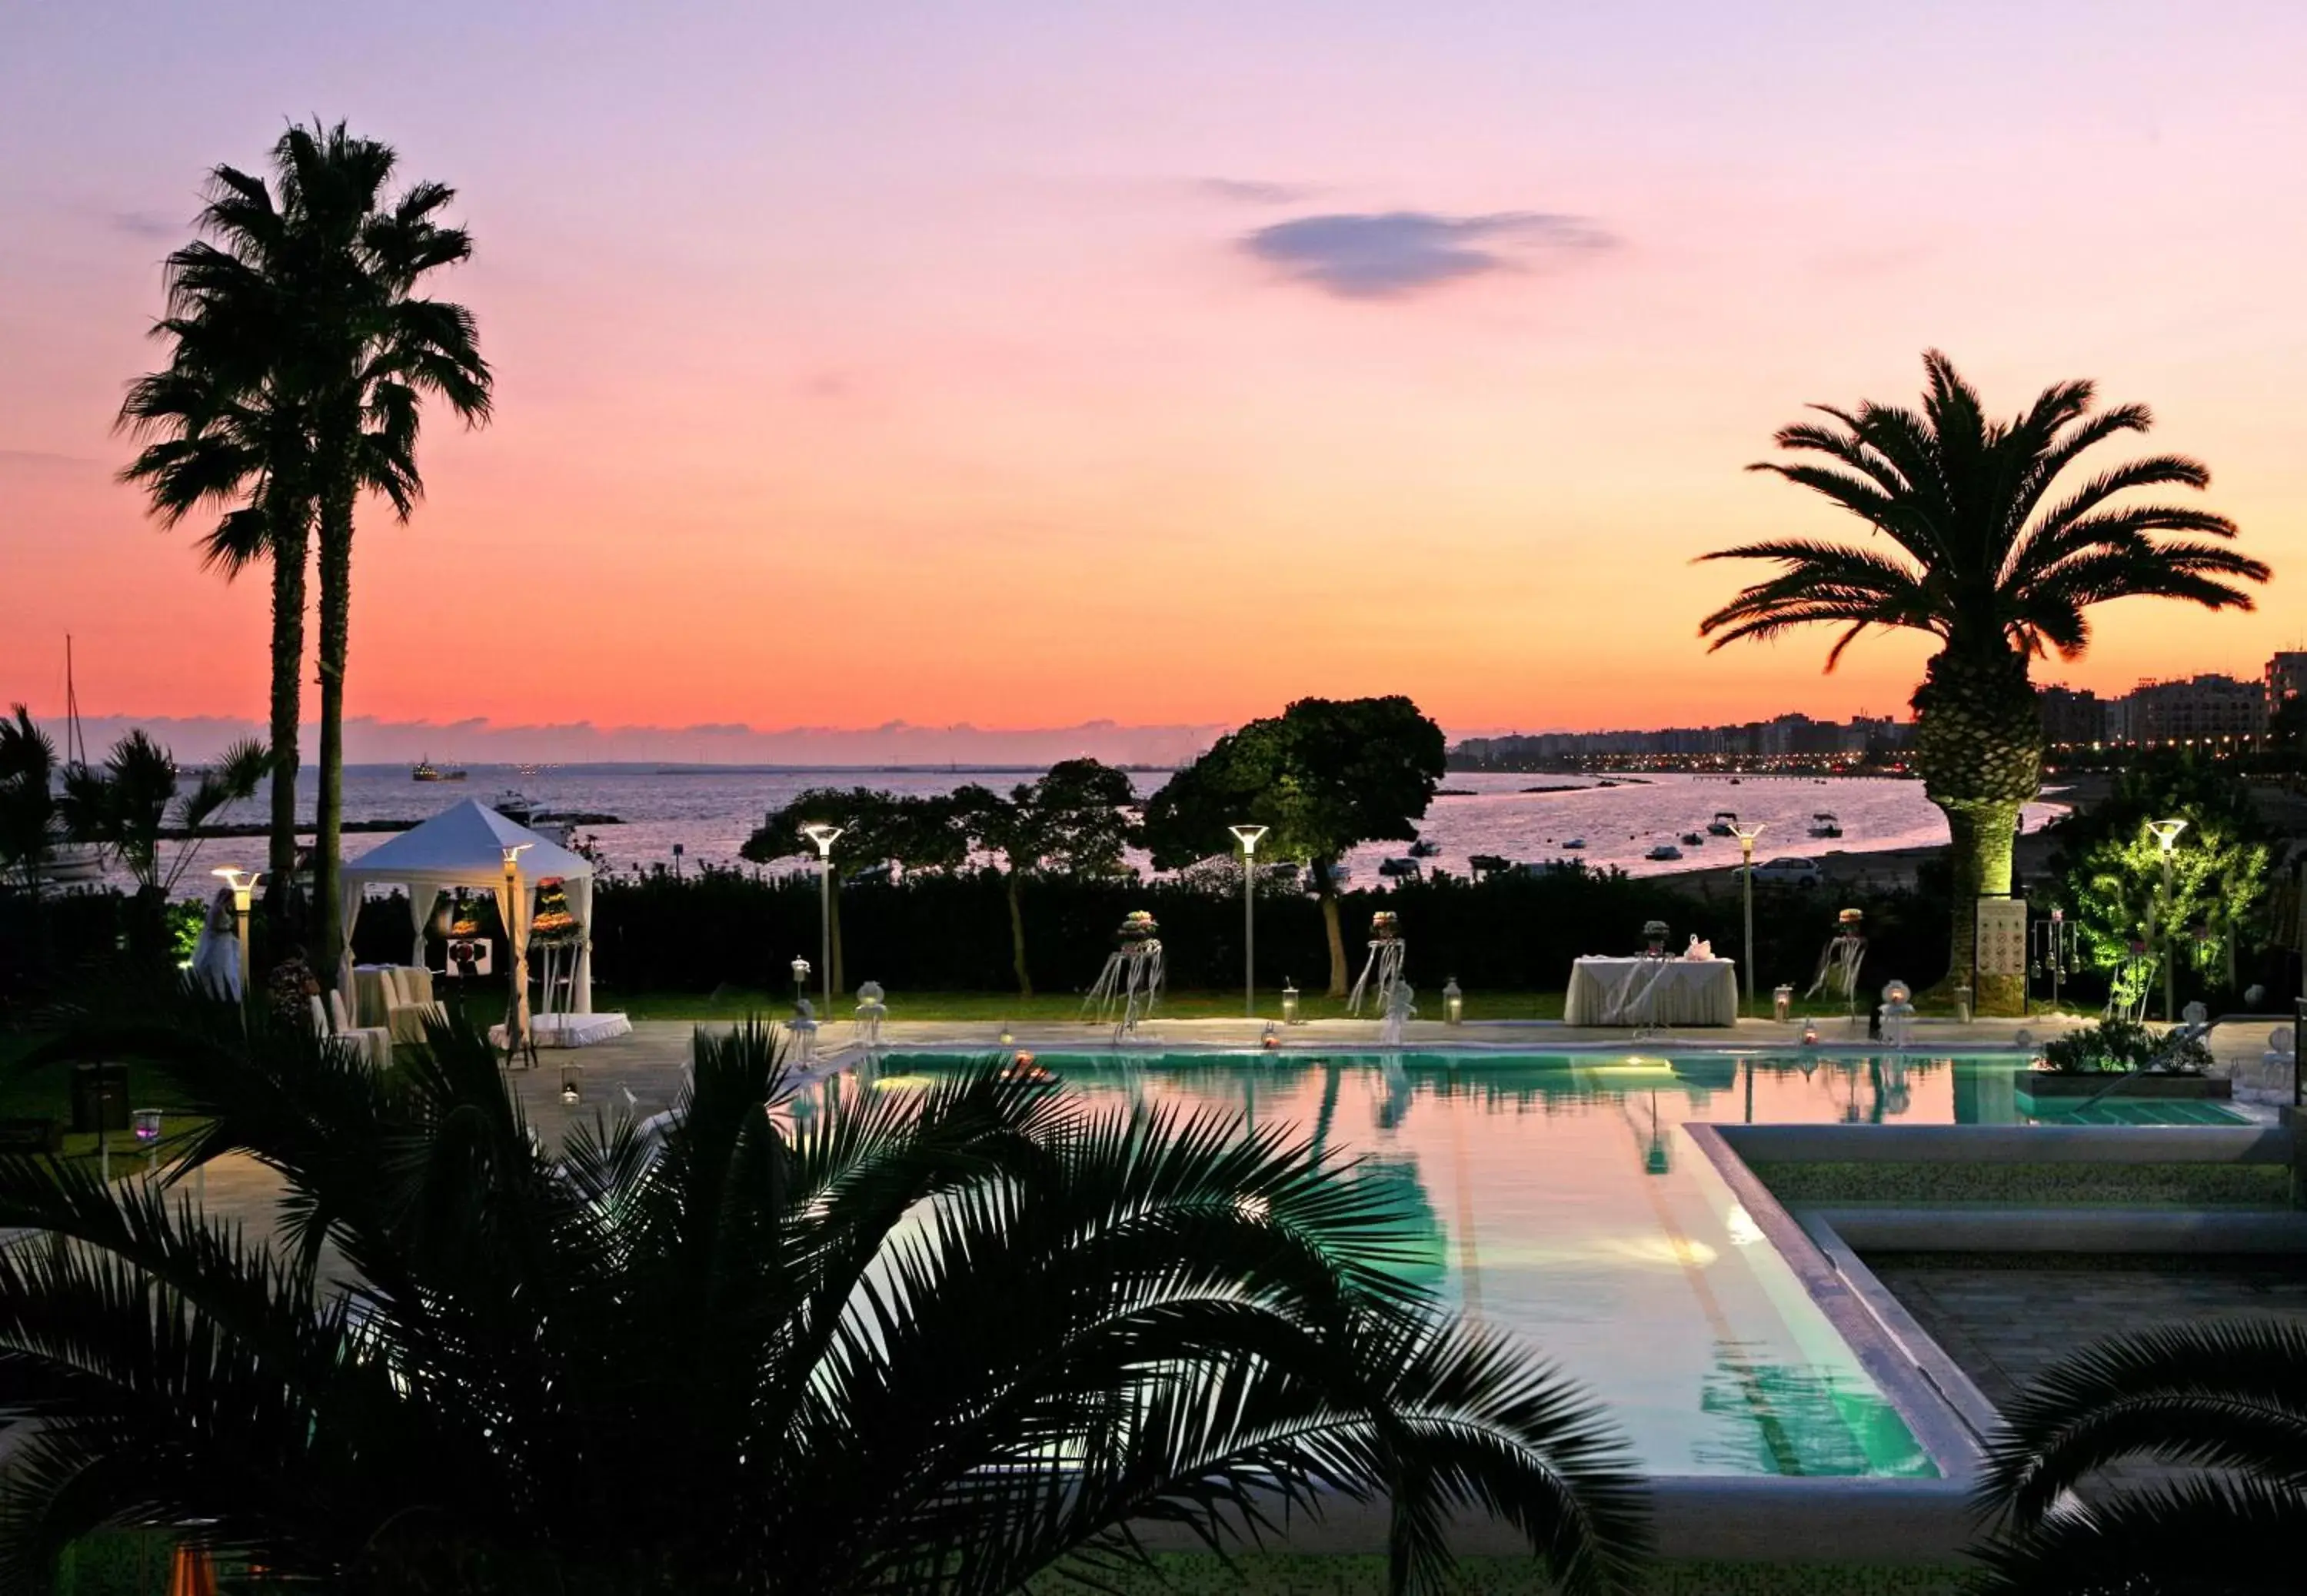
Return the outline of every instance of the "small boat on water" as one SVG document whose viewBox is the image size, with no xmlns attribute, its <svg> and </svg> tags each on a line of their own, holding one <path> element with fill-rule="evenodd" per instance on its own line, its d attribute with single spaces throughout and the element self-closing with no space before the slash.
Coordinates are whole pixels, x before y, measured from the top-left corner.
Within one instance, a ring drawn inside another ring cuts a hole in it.
<svg viewBox="0 0 2307 1596">
<path fill-rule="evenodd" d="M 1807 832 L 1811 837 L 1822 839 L 1840 839 L 1845 834 L 1836 815 L 1831 812 L 1821 811 L 1814 814 Z"/>
<path fill-rule="evenodd" d="M 1440 844 L 1421 837 L 1411 841 L 1407 850 L 1409 858 L 1415 859 L 1431 858 L 1440 854 Z"/>
<path fill-rule="evenodd" d="M 420 782 L 461 781 L 467 780 L 467 773 L 463 768 L 455 766 L 437 767 L 431 764 L 428 758 L 420 760 L 411 770 L 411 781 Z"/>
<path fill-rule="evenodd" d="M 1703 846 L 1705 839 L 1704 834 L 1696 831 L 1692 831 L 1682 833 L 1678 840 L 1681 845 L 1687 847 Z"/>
<path fill-rule="evenodd" d="M 1422 866 L 1417 859 L 1403 858 L 1391 858 L 1381 861 L 1377 873 L 1382 877 L 1397 880 L 1407 879 L 1422 880 Z"/>
<path fill-rule="evenodd" d="M 1566 840 L 1560 844 L 1561 848 L 1567 849 L 1584 849 L 1587 846 L 1586 840 L 1582 837 L 1574 837 Z"/>
<path fill-rule="evenodd" d="M 1731 837 L 1736 835 L 1738 817 L 1735 811 L 1717 811 L 1706 829 L 1709 834 L 1722 837 Z"/>
<path fill-rule="evenodd" d="M 102 880 L 105 861 L 100 849 L 92 844 L 65 843 L 56 846 L 41 858 L 32 868 L 39 884 L 64 886 L 88 884 Z"/>
<path fill-rule="evenodd" d="M 1670 843 L 1662 843 L 1651 848 L 1644 856 L 1646 859 L 1653 861 L 1680 860 L 1684 856 L 1679 847 Z"/>
</svg>

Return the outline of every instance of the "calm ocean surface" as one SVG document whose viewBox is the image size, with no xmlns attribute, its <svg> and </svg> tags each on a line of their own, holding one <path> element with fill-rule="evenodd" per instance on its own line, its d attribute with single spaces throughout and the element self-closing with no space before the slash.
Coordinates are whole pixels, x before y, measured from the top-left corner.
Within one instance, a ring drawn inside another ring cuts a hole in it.
<svg viewBox="0 0 2307 1596">
<path fill-rule="evenodd" d="M 1651 862 L 1642 856 L 1653 846 L 1704 828 L 1714 812 L 1726 809 L 1765 826 L 1757 858 L 1942 844 L 1947 831 L 1917 781 L 1863 779 L 1657 775 L 1620 785 L 1547 792 L 1527 790 L 1596 781 L 1588 775 L 1451 773 L 1422 826 L 1440 850 L 1425 863 L 1463 873 L 1470 855 L 1498 855 L 1518 862 L 1572 858 L 1643 875 L 1736 863 L 1737 842 L 1711 836 L 1677 862 Z M 345 807 L 348 819 L 420 819 L 469 797 L 488 803 L 510 789 L 550 808 L 615 815 L 621 824 L 585 827 L 620 871 L 670 862 L 679 843 L 688 864 L 735 862 L 741 844 L 767 814 L 808 787 L 860 785 L 905 793 L 935 793 L 972 781 L 1003 789 L 1033 773 L 900 770 L 780 771 L 701 770 L 665 772 L 630 765 L 549 767 L 526 777 L 509 767 L 476 766 L 461 783 L 416 783 L 397 765 L 348 768 Z M 203 843 L 196 876 L 216 864 L 262 861 L 262 842 L 251 838 Z M 1379 885 L 1378 865 L 1407 846 L 1391 843 L 1358 848 L 1348 858 L 1355 886 Z M 1840 841 L 1814 841 L 1806 834 L 1814 813 L 1834 811 L 1845 832 Z M 384 838 L 359 833 L 346 838 L 347 857 L 355 858 Z M 261 801 L 238 807 L 227 819 L 251 823 L 262 819 Z M 1168 778 L 1156 771 L 1133 776 L 1140 793 L 1149 793 Z M 2028 807 L 2028 830 L 2060 811 L 2057 804 Z M 1559 845 L 1575 836 L 1588 844 L 1578 853 Z"/>
</svg>

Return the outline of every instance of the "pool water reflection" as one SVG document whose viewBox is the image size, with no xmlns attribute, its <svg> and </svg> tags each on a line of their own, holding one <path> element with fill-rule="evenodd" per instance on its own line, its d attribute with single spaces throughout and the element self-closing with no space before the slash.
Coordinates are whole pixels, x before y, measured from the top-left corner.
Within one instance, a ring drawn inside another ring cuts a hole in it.
<svg viewBox="0 0 2307 1596">
<path fill-rule="evenodd" d="M 1428 1244 L 1410 1268 L 1468 1310 L 1517 1332 L 1605 1400 L 1653 1473 L 1931 1476 L 1935 1467 L 1684 1128 L 1697 1122 L 2017 1122 L 2013 1060 L 1668 1055 L 1281 1054 L 1041 1055 L 1037 1062 L 1089 1097 L 1160 1100 L 1226 1108 L 1257 1124 L 1286 1123 L 1362 1162 L 1351 1178 L 1374 1182 Z M 955 1055 L 898 1054 L 861 1078 L 869 1089 L 902 1089 L 962 1063 Z"/>
</svg>

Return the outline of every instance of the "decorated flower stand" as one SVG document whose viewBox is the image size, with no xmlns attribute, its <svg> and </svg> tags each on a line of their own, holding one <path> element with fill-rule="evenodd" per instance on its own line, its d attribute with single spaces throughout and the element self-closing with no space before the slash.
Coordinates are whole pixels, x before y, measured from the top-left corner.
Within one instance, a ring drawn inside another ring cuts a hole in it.
<svg viewBox="0 0 2307 1596">
<path fill-rule="evenodd" d="M 888 1014 L 884 989 L 879 983 L 868 980 L 858 988 L 855 1011 L 855 1041 L 870 1054 L 882 1047 L 881 1026 Z"/>
<path fill-rule="evenodd" d="M 1854 908 L 1841 910 L 1838 917 L 1838 932 L 1822 951 L 1814 978 L 1805 995 L 1813 998 L 1823 991 L 1831 996 L 1840 996 L 1848 1002 L 1850 1026 L 1855 1030 L 1858 1024 L 1857 992 L 1859 975 L 1866 950 L 1863 911 Z"/>
<path fill-rule="evenodd" d="M 1159 1000 L 1163 980 L 1162 952 L 1156 922 L 1148 911 L 1128 912 L 1117 933 L 1117 947 L 1109 956 L 1097 980 L 1085 998 L 1081 1018 L 1102 1024 L 1113 1019 L 1117 1042 L 1135 1035 L 1140 1020 L 1151 1016 Z"/>
<path fill-rule="evenodd" d="M 1366 994 L 1371 991 L 1374 976 L 1376 1009 L 1381 1018 L 1391 1017 L 1394 990 L 1402 983 L 1407 944 L 1400 935 L 1398 917 L 1394 911 L 1381 910 L 1373 914 L 1365 966 L 1349 994 L 1347 1011 L 1350 1017 L 1359 1018 Z"/>
</svg>

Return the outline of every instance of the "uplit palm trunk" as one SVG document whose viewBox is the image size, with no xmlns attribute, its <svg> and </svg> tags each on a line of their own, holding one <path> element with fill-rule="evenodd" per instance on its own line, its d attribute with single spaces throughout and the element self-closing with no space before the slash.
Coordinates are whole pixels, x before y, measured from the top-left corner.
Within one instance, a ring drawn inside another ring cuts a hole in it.
<svg viewBox="0 0 2307 1596">
<path fill-rule="evenodd" d="M 271 755 L 268 867 L 263 900 L 269 959 L 279 960 L 295 944 L 292 900 L 296 858 L 296 794 L 308 543 L 304 509 L 285 492 L 274 496 L 288 502 L 269 507 L 272 589 L 271 660 L 269 739 Z"/>
<path fill-rule="evenodd" d="M 1022 874 L 1012 868 L 1005 876 L 1006 897 L 1013 945 L 1013 965 L 1021 997 L 1031 998 L 1033 992 L 1027 961 L 1022 908 Z"/>
<path fill-rule="evenodd" d="M 2001 645 L 1968 650 L 1952 644 L 1932 661 L 1912 703 L 1918 713 L 1917 757 L 1929 798 L 1948 817 L 1952 896 L 1951 955 L 1946 985 L 1973 984 L 1976 1011 L 1983 1015 L 2015 1015 L 2024 1011 L 2024 975 L 1973 977 L 1977 901 L 1983 896 L 2008 895 L 2012 887 L 2015 830 L 2024 804 L 2039 791 L 2042 748 L 2039 713 L 2023 655 Z"/>
<path fill-rule="evenodd" d="M 313 858 L 314 972 L 324 983 L 334 982 L 344 951 L 339 855 L 342 815 L 344 692 L 349 613 L 349 579 L 354 499 L 346 480 L 332 482 L 322 502 L 319 538 L 319 642 L 317 650 L 321 723 L 318 742 L 318 790 Z"/>
<path fill-rule="evenodd" d="M 1348 966 L 1335 884 L 1327 861 L 1316 858 L 1310 863 L 1323 914 L 1330 961 L 1329 996 L 1343 999 L 1348 994 Z"/>
</svg>

